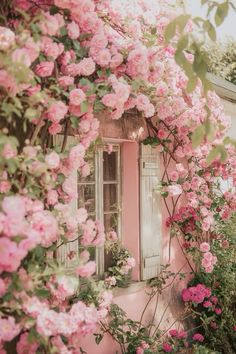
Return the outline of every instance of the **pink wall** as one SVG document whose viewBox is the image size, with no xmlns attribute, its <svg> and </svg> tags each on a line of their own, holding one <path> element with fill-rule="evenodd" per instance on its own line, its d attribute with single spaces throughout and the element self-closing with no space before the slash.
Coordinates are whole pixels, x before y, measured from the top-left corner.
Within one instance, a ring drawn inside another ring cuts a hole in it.
<svg viewBox="0 0 236 354">
<path fill-rule="evenodd" d="M 122 224 L 122 241 L 136 259 L 136 266 L 133 272 L 133 280 L 138 281 L 140 278 L 140 265 L 139 261 L 140 257 L 139 222 L 139 144 L 136 142 L 124 142 L 122 149 L 122 215 L 123 219 Z M 180 297 L 180 291 L 185 287 L 185 281 L 181 280 L 177 278 L 171 287 L 167 288 L 159 298 L 157 309 L 154 320 L 154 324 L 159 324 L 161 318 L 161 328 L 169 329 L 173 325 L 177 328 L 182 325 L 181 321 L 174 322 L 182 312 L 183 307 Z M 114 302 L 120 306 L 132 320 L 139 320 L 148 299 L 145 283 L 135 282 L 137 283 L 126 289 L 119 289 L 114 291 Z M 169 231 L 165 225 L 165 221 L 168 215 L 164 204 L 161 205 L 163 222 L 162 235 L 162 263 L 170 263 L 173 271 L 177 271 L 182 268 L 182 272 L 190 270 L 184 257 L 177 239 L 173 238 L 170 245 Z M 81 345 L 88 354 L 110 354 L 121 353 L 119 349 L 119 345 L 116 343 L 107 335 L 99 345 L 96 345 L 93 335 L 81 341 Z M 148 323 L 153 320 L 153 314 L 157 299 L 155 297 L 150 304 L 144 316 L 143 322 Z"/>
<path fill-rule="evenodd" d="M 122 241 L 125 246 L 131 253 L 136 260 L 136 264 L 135 268 L 132 273 L 133 280 L 140 280 L 140 266 L 139 261 L 140 255 L 139 224 L 139 157 L 139 144 L 136 142 L 125 142 L 122 147 Z"/>
</svg>

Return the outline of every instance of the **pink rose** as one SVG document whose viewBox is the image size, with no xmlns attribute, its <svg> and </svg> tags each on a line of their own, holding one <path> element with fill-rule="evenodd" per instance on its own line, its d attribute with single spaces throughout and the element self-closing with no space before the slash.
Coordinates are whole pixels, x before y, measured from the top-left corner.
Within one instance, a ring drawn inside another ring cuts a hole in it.
<svg viewBox="0 0 236 354">
<path fill-rule="evenodd" d="M 39 345 L 37 342 L 33 341 L 33 342 L 29 340 L 29 333 L 25 332 L 23 333 L 22 333 L 18 342 L 17 343 L 17 353 L 20 354 L 26 354 L 24 353 L 34 354 L 36 353 L 39 346 Z"/>
<path fill-rule="evenodd" d="M 145 95 L 143 94 L 139 94 L 136 99 L 136 105 L 138 110 L 141 111 L 145 111 L 148 106 L 149 106 L 150 102 L 149 98 Z"/>
<path fill-rule="evenodd" d="M 47 194 L 47 201 L 48 205 L 55 205 L 58 201 L 58 194 L 56 190 L 49 190 Z"/>
<path fill-rule="evenodd" d="M 10 341 L 14 338 L 19 334 L 21 329 L 19 324 L 16 324 L 15 322 L 15 318 L 11 316 L 10 316 L 6 318 L 0 318 L 1 337 L 2 342 L 6 341 Z"/>
<path fill-rule="evenodd" d="M 62 127 L 61 125 L 57 123 L 53 123 L 49 128 L 48 130 L 51 135 L 55 135 L 61 132 L 62 131 Z"/>
<path fill-rule="evenodd" d="M 80 61 L 78 65 L 79 65 L 79 71 L 81 76 L 89 76 L 93 74 L 95 70 L 95 65 L 94 61 L 90 58 L 84 58 L 84 59 Z"/>
<path fill-rule="evenodd" d="M 205 242 L 204 242 L 200 244 L 200 248 L 199 248 L 201 252 L 209 252 L 210 251 L 210 247 L 209 243 Z"/>
<path fill-rule="evenodd" d="M 215 312 L 218 316 L 219 315 L 222 313 L 222 309 L 218 307 L 215 308 Z"/>
<path fill-rule="evenodd" d="M 180 195 L 182 192 L 182 188 L 181 186 L 176 184 L 177 185 L 169 185 L 167 188 L 167 190 L 172 198 L 173 197 Z"/>
<path fill-rule="evenodd" d="M 50 61 L 44 61 L 42 62 L 36 66 L 36 70 L 35 71 L 38 76 L 43 77 L 47 77 L 51 76 L 54 69 L 54 63 Z"/>
<path fill-rule="evenodd" d="M 46 162 L 50 169 L 55 169 L 59 167 L 60 163 L 60 158 L 58 154 L 54 151 L 50 152 L 52 153 L 47 154 L 45 158 L 45 162 Z"/>
<path fill-rule="evenodd" d="M 59 78 L 58 81 L 59 85 L 64 88 L 68 87 L 69 86 L 74 84 L 74 78 L 70 76 L 63 76 Z"/>
<path fill-rule="evenodd" d="M 9 191 L 11 187 L 11 183 L 7 180 L 3 180 L 5 181 L 0 181 L 0 193 L 5 193 L 9 192 Z"/>
<path fill-rule="evenodd" d="M 75 105 L 80 105 L 86 98 L 86 96 L 84 92 L 80 89 L 74 89 L 70 92 L 69 96 L 70 104 Z"/>
<path fill-rule="evenodd" d="M 31 218 L 31 225 L 34 230 L 38 233 L 41 239 L 41 243 L 43 247 L 48 247 L 54 242 L 57 240 L 58 232 L 58 225 L 57 221 L 52 214 L 48 211 L 44 210 L 44 211 L 34 213 Z"/>
<path fill-rule="evenodd" d="M 16 157 L 16 149 L 13 147 L 12 146 L 10 143 L 6 143 L 3 148 L 2 154 L 5 159 L 10 159 Z"/>
<path fill-rule="evenodd" d="M 0 26 L 0 50 L 5 51 L 7 50 L 14 44 L 15 40 L 15 36 L 14 32 L 13 32 L 8 28 Z"/>
<path fill-rule="evenodd" d="M 167 343 L 163 343 L 162 347 L 163 351 L 168 353 L 172 352 L 172 346 L 171 345 Z"/>
<path fill-rule="evenodd" d="M 195 333 L 197 334 L 194 334 L 192 338 L 194 341 L 203 342 L 204 340 L 204 336 L 199 333 Z"/>
<path fill-rule="evenodd" d="M 19 64 L 19 63 L 23 64 L 27 67 L 30 67 L 31 63 L 31 60 L 29 55 L 26 49 L 24 48 L 16 48 L 12 53 L 12 61 Z"/>
<path fill-rule="evenodd" d="M 80 30 L 78 24 L 73 21 L 71 22 L 67 25 L 68 36 L 72 39 L 76 39 L 78 38 L 80 34 Z"/>
<path fill-rule="evenodd" d="M 44 35 L 48 35 L 52 36 L 56 35 L 60 27 L 60 25 L 56 16 L 50 15 L 49 12 L 45 13 L 44 11 L 44 18 L 40 23 L 40 27 Z"/>
<path fill-rule="evenodd" d="M 144 111 L 144 116 L 147 118 L 149 118 L 153 116 L 155 112 L 155 108 L 153 104 L 150 103 L 146 108 Z"/>
<path fill-rule="evenodd" d="M 59 101 L 54 101 L 56 102 L 52 103 L 47 112 L 47 116 L 49 120 L 50 120 L 54 123 L 58 123 L 64 118 L 68 111 L 68 107 L 63 103 L 65 102 Z"/>
<path fill-rule="evenodd" d="M 95 273 L 96 269 L 96 263 L 94 261 L 90 261 L 84 265 L 78 266 L 76 270 L 76 274 L 82 277 L 89 277 L 93 274 Z"/>
<path fill-rule="evenodd" d="M 77 219 L 78 223 L 81 223 L 85 222 L 88 216 L 88 213 L 86 209 L 84 208 L 79 208 L 77 211 Z"/>
<path fill-rule="evenodd" d="M 179 175 L 177 171 L 173 171 L 170 173 L 170 177 L 171 181 L 176 182 L 178 181 L 179 177 Z"/>
<path fill-rule="evenodd" d="M 111 58 L 111 54 L 109 50 L 110 49 L 105 48 L 105 49 L 100 50 L 97 54 L 95 59 L 96 63 L 102 67 L 105 67 L 109 65 Z"/>
<path fill-rule="evenodd" d="M 58 44 L 54 42 L 53 42 L 45 45 L 43 51 L 46 56 L 49 57 L 53 58 L 54 60 L 58 58 L 58 56 L 62 54 L 64 50 L 64 45 L 61 43 Z"/>
</svg>

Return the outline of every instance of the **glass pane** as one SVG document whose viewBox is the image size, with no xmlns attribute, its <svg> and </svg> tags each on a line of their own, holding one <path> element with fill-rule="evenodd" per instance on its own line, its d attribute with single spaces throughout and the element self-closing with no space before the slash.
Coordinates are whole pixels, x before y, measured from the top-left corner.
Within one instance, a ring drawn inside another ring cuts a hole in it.
<svg viewBox="0 0 236 354">
<path fill-rule="evenodd" d="M 103 153 L 103 175 L 104 181 L 113 181 L 117 180 L 117 164 L 118 152 L 116 152 L 118 151 L 109 153 L 105 151 Z"/>
<path fill-rule="evenodd" d="M 112 214 L 105 214 L 104 217 L 104 222 L 105 232 L 108 232 L 113 229 L 115 231 L 117 231 L 118 217 L 118 213 L 114 213 Z"/>
<path fill-rule="evenodd" d="M 78 188 L 78 206 L 79 208 L 82 207 L 86 208 L 89 213 L 95 212 L 95 185 L 79 185 Z"/>
<path fill-rule="evenodd" d="M 104 210 L 105 212 L 110 211 L 116 211 L 118 207 L 117 202 L 117 185 L 115 184 L 104 184 L 103 189 L 104 187 Z"/>
</svg>

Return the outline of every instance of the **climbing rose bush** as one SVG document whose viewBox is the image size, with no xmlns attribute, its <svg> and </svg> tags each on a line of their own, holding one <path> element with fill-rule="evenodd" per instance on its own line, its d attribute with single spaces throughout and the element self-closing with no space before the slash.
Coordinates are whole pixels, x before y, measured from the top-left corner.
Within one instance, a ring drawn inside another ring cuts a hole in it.
<svg viewBox="0 0 236 354">
<path fill-rule="evenodd" d="M 0 88 L 1 108 L 0 163 L 2 172 L 0 178 L 1 207 L 0 218 L 0 260 L 1 326 L 0 343 L 4 354 L 7 343 L 15 339 L 17 352 L 22 353 L 29 350 L 33 353 L 80 353 L 80 336 L 92 334 L 98 322 L 106 317 L 112 297 L 102 281 L 95 284 L 92 277 L 97 267 L 86 250 L 91 246 L 102 246 L 105 239 L 105 229 L 99 220 L 91 220 L 84 208 L 80 208 L 71 216 L 71 206 L 77 194 L 77 186 L 73 175 L 76 170 L 80 178 L 89 175 L 89 166 L 86 160 L 86 151 L 97 138 L 99 131 L 98 113 L 104 110 L 111 119 L 119 119 L 127 112 L 133 111 L 138 116 L 142 116 L 148 137 L 145 142 L 157 146 L 163 160 L 165 171 L 162 182 L 162 193 L 164 198 L 173 198 L 173 210 L 169 212 L 167 225 L 175 229 L 183 243 L 188 242 L 197 262 L 208 261 L 201 266 L 210 272 L 216 262 L 215 255 L 199 248 L 200 244 L 217 237 L 214 230 L 216 220 L 227 219 L 236 207 L 234 192 L 212 196 L 212 188 L 218 175 L 227 180 L 231 176 L 234 186 L 236 182 L 236 159 L 234 146 L 226 142 L 228 156 L 224 156 L 221 148 L 229 122 L 215 93 L 210 91 L 205 98 L 200 81 L 192 93 L 187 92 L 187 78 L 175 62 L 175 48 L 165 43 L 164 34 L 166 26 L 177 14 L 172 2 L 134 1 L 51 0 L 47 1 L 14 0 L 3 5 L 4 18 L 0 28 Z M 207 141 L 200 141 L 197 149 L 193 149 L 191 138 L 197 127 L 208 119 L 216 127 Z M 59 261 L 60 249 L 76 238 L 84 249 L 79 258 L 72 250 L 66 254 L 67 261 L 76 266 L 71 270 Z M 80 291 L 78 287 L 78 276 L 86 279 L 89 284 L 87 292 Z M 68 134 L 76 136 L 77 144 L 73 146 L 66 142 Z M 185 196 L 187 203 L 182 207 L 178 202 L 181 196 Z M 217 146 L 213 157 L 208 161 L 209 152 Z M 61 133 L 62 140 L 60 145 L 54 137 Z M 185 31 L 192 30 L 190 21 L 185 27 Z M 135 264 L 130 257 L 129 269 Z M 169 156 L 173 163 L 169 172 Z M 191 55 L 186 54 L 187 60 L 192 61 Z"/>
</svg>

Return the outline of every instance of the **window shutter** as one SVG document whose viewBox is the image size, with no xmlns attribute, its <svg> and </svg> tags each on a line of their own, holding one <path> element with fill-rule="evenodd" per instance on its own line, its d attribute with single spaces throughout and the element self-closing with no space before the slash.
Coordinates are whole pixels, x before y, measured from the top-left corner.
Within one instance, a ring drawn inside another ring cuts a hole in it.
<svg viewBox="0 0 236 354">
<path fill-rule="evenodd" d="M 79 255 L 79 247 L 78 240 L 74 240 L 76 241 L 70 242 L 58 248 L 57 255 L 58 262 L 66 267 L 70 267 L 75 266 L 75 259 L 77 259 Z M 78 198 L 74 198 L 69 205 L 70 215 L 75 215 L 76 218 Z M 68 136 L 67 138 L 66 149 L 75 144 L 78 143 L 78 138 L 72 136 Z M 55 147 L 57 145 L 62 146 L 64 136 L 62 135 L 56 135 L 54 138 L 54 143 Z M 72 178 L 74 178 L 77 184 L 77 170 L 72 171 Z M 75 257 L 73 257 L 73 260 L 70 260 L 67 255 L 71 252 L 75 252 Z M 59 239 L 58 243 L 60 244 L 61 242 Z"/>
<path fill-rule="evenodd" d="M 160 267 L 161 234 L 162 225 L 161 218 L 160 196 L 157 191 L 157 187 L 159 182 L 160 165 L 159 163 L 158 152 L 152 147 L 141 144 L 140 171 L 140 224 L 141 246 L 141 280 L 146 280 L 154 277 L 158 275 Z"/>
</svg>

